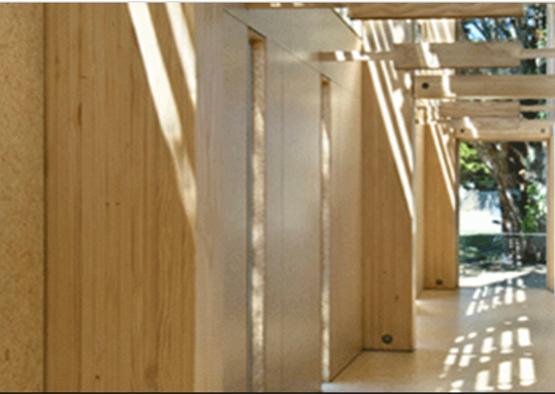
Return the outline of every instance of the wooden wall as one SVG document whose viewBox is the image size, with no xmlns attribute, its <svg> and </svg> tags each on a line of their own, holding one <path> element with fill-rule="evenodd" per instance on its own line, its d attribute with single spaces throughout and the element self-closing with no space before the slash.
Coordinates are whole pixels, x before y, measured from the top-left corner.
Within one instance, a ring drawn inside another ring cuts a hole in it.
<svg viewBox="0 0 555 394">
<path fill-rule="evenodd" d="M 1 78 L 0 99 L 0 222 L 0 269 L 1 273 L 0 314 L 0 391 L 41 391 L 43 387 L 44 255 L 44 157 L 43 22 L 43 5 L 31 4 L 0 4 L 0 74 Z"/>
<path fill-rule="evenodd" d="M 410 92 L 405 90 L 402 74 L 395 74 L 388 62 L 372 62 L 363 67 L 362 91 L 362 238 L 364 309 L 364 348 L 369 349 L 398 350 L 411 350 L 414 346 L 414 333 L 413 226 L 414 214 L 412 188 L 412 126 L 403 106 L 410 105 L 408 100 L 401 101 L 395 100 L 393 92 L 397 89 L 409 98 Z M 392 43 L 391 33 L 384 22 L 371 22 L 369 49 L 380 50 Z"/>
<path fill-rule="evenodd" d="M 358 238 L 360 234 L 358 191 L 359 187 L 360 83 L 360 65 L 340 65 L 320 64 L 310 60 L 313 53 L 338 47 L 358 48 L 358 39 L 338 17 L 328 10 L 293 11 L 247 10 L 242 6 L 202 5 L 197 13 L 199 60 L 211 66 L 199 71 L 199 117 L 197 145 L 199 184 L 199 232 L 197 284 L 213 286 L 206 296 L 197 300 L 197 332 L 197 389 L 244 390 L 248 387 L 248 339 L 241 335 L 247 328 L 245 304 L 247 297 L 246 233 L 247 147 L 249 68 L 248 46 L 249 29 L 256 31 L 266 40 L 266 162 L 267 207 L 266 218 L 266 246 L 265 385 L 267 390 L 319 390 L 321 378 L 320 317 L 320 78 L 323 73 L 332 80 L 333 102 L 333 127 L 337 132 L 332 143 L 335 179 L 332 193 L 337 231 L 333 233 L 332 249 L 335 253 L 332 308 L 332 365 L 336 373 L 361 351 L 361 326 L 360 259 Z M 320 36 L 306 33 L 326 29 L 326 36 Z M 217 332 L 223 323 L 232 331 Z M 346 199 L 351 205 L 340 208 Z M 212 372 L 203 371 L 200 362 Z"/>
<path fill-rule="evenodd" d="M 244 391 L 248 389 L 247 292 L 247 111 L 248 73 L 248 29 L 225 13 L 222 5 L 210 5 L 204 4 L 195 10 L 196 23 L 198 27 L 196 42 L 198 64 L 204 65 L 198 69 L 199 84 L 198 117 L 196 143 L 198 199 L 203 202 L 198 207 L 198 231 L 196 285 L 196 297 L 195 389 L 201 391 Z"/>
<path fill-rule="evenodd" d="M 47 297 L 47 345 L 46 382 L 48 390 L 95 391 L 182 391 L 193 389 L 193 245 L 194 183 L 185 164 L 193 159 L 194 108 L 172 34 L 165 5 L 136 4 L 134 25 L 128 5 L 64 4 L 46 5 L 46 77 L 48 244 Z"/>
<path fill-rule="evenodd" d="M 267 390 L 318 390 L 321 381 L 320 304 L 320 80 L 323 75 L 332 81 L 332 114 L 331 369 L 335 375 L 362 349 L 360 230 L 360 65 L 317 64 L 311 56 L 319 50 L 359 48 L 359 39 L 330 9 L 275 14 L 270 11 L 245 11 L 242 7 L 217 5 L 183 6 L 149 5 L 50 4 L 0 7 L 0 38 L 26 44 L 0 46 L 0 70 L 9 76 L 0 98 L 5 107 L 25 116 L 0 117 L 3 144 L 2 157 L 18 167 L 4 166 L 5 182 L 0 210 L 5 220 L 19 223 L 0 234 L 6 284 L 4 312 L 19 324 L 6 326 L 4 355 L 0 373 L 0 387 L 7 390 L 42 390 L 63 391 L 136 391 L 243 390 L 248 388 L 246 216 L 246 143 L 248 71 L 248 28 L 254 28 L 266 37 L 268 46 L 268 157 L 268 266 L 266 332 Z M 196 38 L 196 64 L 200 64 L 197 89 L 192 89 L 190 65 L 180 56 L 183 41 L 176 37 L 175 23 Z M 327 31 L 316 40 L 308 39 L 306 31 Z M 43 147 L 47 151 L 45 179 Z M 46 279 L 46 304 L 42 294 Z"/>
</svg>

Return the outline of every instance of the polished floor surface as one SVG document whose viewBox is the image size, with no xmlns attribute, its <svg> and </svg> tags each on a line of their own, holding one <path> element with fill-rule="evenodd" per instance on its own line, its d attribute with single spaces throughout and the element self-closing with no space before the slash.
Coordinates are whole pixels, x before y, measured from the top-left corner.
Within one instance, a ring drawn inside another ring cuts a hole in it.
<svg viewBox="0 0 555 394">
<path fill-rule="evenodd" d="M 417 349 L 414 353 L 364 352 L 331 383 L 323 385 L 323 391 L 429 391 L 433 392 L 484 391 L 555 391 L 555 296 L 544 289 L 529 289 L 521 279 L 515 279 L 499 284 L 457 291 L 426 291 L 417 306 Z"/>
</svg>

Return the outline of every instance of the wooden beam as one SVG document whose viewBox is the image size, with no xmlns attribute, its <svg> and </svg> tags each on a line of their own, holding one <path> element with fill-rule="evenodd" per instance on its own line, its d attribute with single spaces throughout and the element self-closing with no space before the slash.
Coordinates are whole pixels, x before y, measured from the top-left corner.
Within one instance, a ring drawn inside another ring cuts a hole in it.
<svg viewBox="0 0 555 394">
<path fill-rule="evenodd" d="M 468 101 L 464 102 L 457 101 L 453 102 L 445 102 L 439 104 L 438 115 L 441 118 L 486 117 L 497 118 L 517 118 L 520 116 L 521 108 L 519 103 L 515 101 L 505 102 L 476 102 Z"/>
<path fill-rule="evenodd" d="M 505 42 L 479 43 L 460 42 L 456 43 L 427 44 L 425 43 L 417 44 L 400 44 L 394 46 L 395 57 L 394 60 L 396 69 L 433 69 L 448 68 L 513 67 L 520 65 L 520 61 L 519 54 L 522 49 L 521 44 L 516 42 Z"/>
<path fill-rule="evenodd" d="M 438 105 L 436 113 L 438 118 L 459 118 L 468 117 L 475 118 L 479 117 L 502 118 L 518 118 L 524 112 L 538 112 L 555 111 L 555 105 L 522 105 L 517 101 L 507 101 L 503 102 L 487 101 L 454 101 L 450 102 L 443 102 Z"/>
<path fill-rule="evenodd" d="M 416 19 L 439 18 L 468 18 L 491 17 L 504 17 L 511 16 L 520 17 L 524 15 L 523 3 L 361 3 L 359 4 L 349 4 L 349 16 L 353 19 Z"/>
<path fill-rule="evenodd" d="M 415 92 L 416 98 L 425 99 L 470 98 L 500 98 L 523 99 L 534 99 L 555 98 L 555 76 L 547 75 L 480 75 L 454 76 L 450 75 L 436 76 L 423 76 L 415 76 Z"/>
<path fill-rule="evenodd" d="M 449 121 L 446 123 L 447 127 L 454 132 L 455 137 L 464 140 L 514 141 L 548 140 L 552 134 L 553 121 L 537 120 L 521 120 L 518 118 L 478 118 L 474 119 L 468 118 Z"/>
<path fill-rule="evenodd" d="M 520 107 L 520 111 L 523 112 L 551 112 L 555 111 L 555 105 L 521 105 Z"/>
<path fill-rule="evenodd" d="M 555 57 L 555 49 L 524 49 L 520 43 L 516 42 L 484 42 L 476 43 L 470 42 L 440 43 L 398 44 L 394 46 L 392 51 L 374 53 L 370 52 L 348 51 L 320 52 L 318 58 L 322 61 L 369 61 L 390 60 L 394 62 L 396 68 L 405 70 L 418 69 L 465 68 L 500 67 L 518 67 L 522 59 Z"/>
</svg>

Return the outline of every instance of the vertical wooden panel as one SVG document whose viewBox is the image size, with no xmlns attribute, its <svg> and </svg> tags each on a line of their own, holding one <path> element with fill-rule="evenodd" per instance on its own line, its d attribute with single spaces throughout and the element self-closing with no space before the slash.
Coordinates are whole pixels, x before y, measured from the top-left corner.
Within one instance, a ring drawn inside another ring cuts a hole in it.
<svg viewBox="0 0 555 394">
<path fill-rule="evenodd" d="M 267 96 L 267 220 L 267 258 L 266 309 L 265 340 L 266 370 L 273 372 L 266 375 L 266 391 L 282 391 L 283 371 L 283 343 L 285 339 L 282 333 L 283 328 L 282 313 L 283 304 L 281 298 L 284 286 L 284 269 L 283 262 L 284 249 L 283 228 L 284 224 L 283 215 L 283 157 L 285 148 L 283 142 L 284 137 L 283 128 L 283 68 L 288 55 L 281 47 L 268 40 L 267 45 L 267 83 L 268 91 L 273 93 Z"/>
<path fill-rule="evenodd" d="M 0 220 L 3 224 L 0 228 L 0 285 L 2 289 L 0 299 L 0 391 L 41 391 L 43 387 L 43 331 L 44 301 L 43 297 L 44 267 L 44 111 L 43 5 L 19 4 L 1 4 L 0 9 L 0 130 Z"/>
<path fill-rule="evenodd" d="M 330 222 L 331 236 L 330 243 L 331 251 L 330 302 L 331 333 L 330 344 L 330 370 L 331 378 L 335 377 L 362 349 L 362 308 L 361 205 L 361 108 L 360 101 L 361 67 L 350 72 L 350 77 L 358 81 L 357 90 L 351 91 L 333 83 L 331 87 L 332 98 L 331 157 L 331 182 L 330 189 L 331 215 Z"/>
<path fill-rule="evenodd" d="M 314 391 L 319 389 L 321 379 L 320 356 L 320 229 L 319 202 L 320 198 L 319 143 L 319 95 L 320 79 L 318 74 L 303 64 L 297 62 L 289 56 L 283 70 L 283 176 L 282 180 L 283 216 L 283 277 L 271 279 L 282 281 L 282 346 L 283 350 L 282 363 L 283 378 L 281 390 L 292 391 Z"/>
<path fill-rule="evenodd" d="M 394 132 L 392 123 L 386 122 L 388 109 L 384 107 L 385 93 L 375 85 L 381 82 L 377 78 L 372 79 L 370 73 L 374 71 L 365 66 L 363 70 L 362 117 L 362 237 L 364 313 L 364 345 L 366 349 L 384 349 L 409 350 L 413 348 L 414 309 L 413 298 L 412 235 L 411 196 L 407 194 L 407 184 L 403 185 L 402 160 L 398 157 L 400 150 L 394 150 Z"/>
<path fill-rule="evenodd" d="M 199 93 L 197 140 L 197 158 L 199 198 L 198 229 L 197 280 L 197 301 L 196 372 L 195 391 L 246 391 L 248 387 L 248 348 L 247 233 L 247 158 L 249 39 L 247 27 L 225 13 L 222 5 L 203 5 L 196 8 L 197 42 L 198 59 Z"/>
<path fill-rule="evenodd" d="M 458 287 L 458 239 L 457 216 L 457 178 L 456 141 L 445 134 L 440 128 L 425 126 L 423 131 L 425 140 L 424 153 L 425 160 L 424 191 L 424 235 L 423 284 L 425 289 L 453 289 Z"/>
<path fill-rule="evenodd" d="M 132 22 L 128 5 L 48 5 L 46 22 L 47 44 L 47 152 L 48 243 L 47 390 L 97 391 L 191 390 L 193 381 L 193 216 L 190 185 L 195 182 L 183 163 L 193 160 L 194 105 L 185 78 L 187 71 L 181 66 L 164 7 L 139 5 L 142 17 Z M 159 56 L 164 64 L 157 77 L 167 78 L 170 94 L 162 86 L 149 83 L 153 64 Z M 145 57 L 138 44 L 149 36 L 159 43 L 151 47 L 155 56 Z M 178 135 L 178 145 L 171 135 Z"/>
</svg>

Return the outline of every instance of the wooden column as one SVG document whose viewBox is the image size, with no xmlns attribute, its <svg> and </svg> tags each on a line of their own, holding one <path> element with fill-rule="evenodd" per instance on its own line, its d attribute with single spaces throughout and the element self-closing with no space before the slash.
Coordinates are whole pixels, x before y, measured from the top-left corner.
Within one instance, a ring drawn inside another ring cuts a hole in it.
<svg viewBox="0 0 555 394">
<path fill-rule="evenodd" d="M 455 139 L 450 137 L 440 127 L 425 125 L 423 130 L 425 143 L 424 154 L 425 169 L 424 182 L 424 232 L 423 285 L 425 289 L 453 289 L 458 287 L 458 244 L 457 211 L 458 190 L 457 173 L 457 144 Z"/>
<path fill-rule="evenodd" d="M 380 98 L 370 74 L 373 71 L 365 67 L 363 71 L 362 124 L 362 233 L 364 312 L 363 332 L 364 344 L 365 349 L 398 350 L 411 350 L 414 346 L 414 325 L 412 235 L 412 216 L 409 198 L 406 194 L 411 185 L 403 184 L 401 162 L 392 148 L 390 139 L 395 132 L 392 125 L 384 121 L 384 108 L 379 105 Z"/>
<path fill-rule="evenodd" d="M 160 5 L 135 4 L 50 4 L 46 6 L 46 79 L 48 236 L 47 303 L 47 354 L 46 389 L 54 391 L 187 391 L 193 390 L 193 281 L 195 193 L 193 136 L 194 130 L 194 97 L 186 78 L 191 71 L 182 63 L 177 47 L 183 43 L 173 36 L 174 23 L 186 23 L 181 14 Z"/>
</svg>

